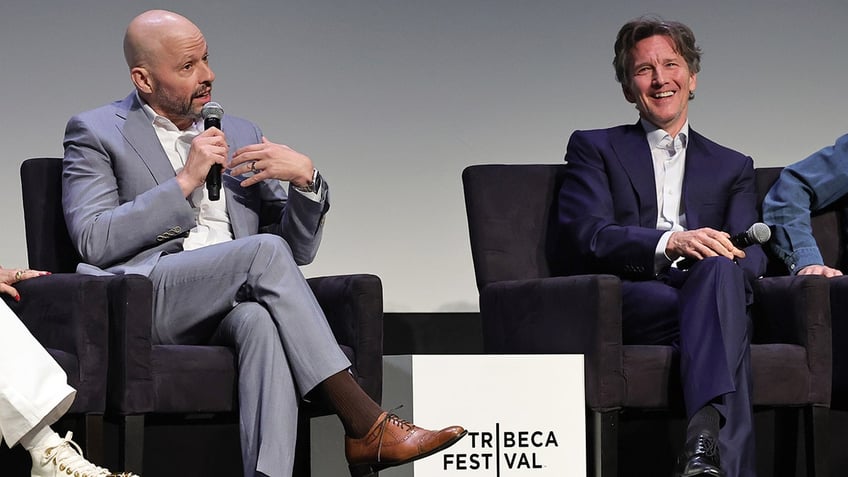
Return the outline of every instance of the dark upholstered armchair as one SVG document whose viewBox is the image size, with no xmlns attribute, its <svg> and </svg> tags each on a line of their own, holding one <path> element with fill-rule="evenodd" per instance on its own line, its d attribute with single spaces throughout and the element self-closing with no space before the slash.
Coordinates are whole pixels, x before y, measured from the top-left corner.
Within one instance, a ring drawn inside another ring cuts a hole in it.
<svg viewBox="0 0 848 477">
<path fill-rule="evenodd" d="M 38 341 L 56 361 L 66 373 L 69 385 L 77 391 L 74 401 L 66 416 L 73 419 L 74 439 L 82 445 L 86 456 L 97 462 L 102 461 L 103 449 L 103 415 L 105 410 L 106 392 L 108 325 L 106 280 L 99 277 L 80 277 L 70 274 L 54 274 L 20 282 L 14 285 L 21 297 L 20 303 L 15 301 L 6 295 L 2 298 Z M 19 447 L 12 453 L 4 452 L 0 459 L 2 467 L 10 471 L 18 460 L 14 454 L 27 454 Z M 21 472 L 28 472 L 29 460 L 28 456 L 20 460 Z"/>
<path fill-rule="evenodd" d="M 146 277 L 135 275 L 107 277 L 110 337 L 109 346 L 106 417 L 117 417 L 121 425 L 122 445 L 122 467 L 140 473 L 143 459 L 144 416 L 154 414 L 237 413 L 236 359 L 229 347 L 159 345 L 151 342 L 152 284 Z M 310 284 L 342 349 L 351 361 L 353 374 L 364 390 L 379 403 L 382 391 L 382 286 L 378 277 L 371 275 L 346 275 L 308 279 Z M 38 158 L 25 160 L 21 169 L 28 254 L 30 267 L 55 272 L 73 272 L 80 259 L 70 241 L 63 217 L 61 202 L 62 159 L 57 158 Z M 302 405 L 296 475 L 308 475 L 309 461 L 308 417 L 327 414 L 328 410 L 319 400 Z M 85 275 L 72 275 L 78 280 L 90 280 Z"/>
<path fill-rule="evenodd" d="M 462 175 L 473 259 L 479 292 L 486 353 L 576 353 L 585 355 L 590 461 L 595 476 L 618 476 L 618 439 L 619 413 L 625 409 L 681 409 L 677 359 L 672 347 L 625 344 L 622 339 L 620 281 L 612 275 L 558 276 L 550 257 L 553 248 L 552 228 L 564 165 L 480 165 L 467 167 Z M 759 279 L 755 285 L 753 365 L 754 406 L 779 406 L 776 437 L 775 475 L 794 475 L 797 409 L 805 409 L 808 475 L 827 476 L 827 434 L 824 430 L 831 391 L 830 321 L 827 282 L 820 277 L 781 277 Z"/>
<path fill-rule="evenodd" d="M 830 278 L 830 296 L 832 316 L 833 353 L 833 368 L 831 409 L 848 410 L 848 348 L 843 341 L 848 338 L 848 300 L 848 276 Z M 837 201 L 827 208 L 814 214 L 811 218 L 813 233 L 826 265 L 848 273 L 848 264 L 846 254 L 846 236 L 848 221 L 848 195 Z M 777 179 L 782 169 L 779 167 L 757 168 L 757 187 L 761 202 L 765 195 Z M 787 274 L 786 266 L 775 257 L 770 263 L 774 264 L 773 274 Z"/>
</svg>

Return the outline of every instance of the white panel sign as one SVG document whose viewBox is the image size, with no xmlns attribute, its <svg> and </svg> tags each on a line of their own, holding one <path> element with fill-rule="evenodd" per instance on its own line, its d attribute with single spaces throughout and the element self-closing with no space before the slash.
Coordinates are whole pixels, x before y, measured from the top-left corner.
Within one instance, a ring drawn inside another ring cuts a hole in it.
<svg viewBox="0 0 848 477">
<path fill-rule="evenodd" d="M 384 358 L 384 383 L 383 406 L 388 409 L 403 404 L 395 413 L 423 427 L 434 429 L 456 424 L 468 428 L 468 435 L 455 445 L 440 453 L 404 466 L 387 469 L 380 472 L 381 477 L 413 476 L 418 477 L 557 477 L 586 475 L 585 413 L 583 357 L 579 355 L 416 355 L 412 356 L 388 356 Z"/>
</svg>

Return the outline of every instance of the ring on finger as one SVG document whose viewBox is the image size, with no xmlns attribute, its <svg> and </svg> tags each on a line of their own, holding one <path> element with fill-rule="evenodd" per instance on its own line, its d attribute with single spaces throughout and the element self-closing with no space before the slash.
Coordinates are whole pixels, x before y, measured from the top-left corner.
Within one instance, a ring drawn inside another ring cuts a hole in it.
<svg viewBox="0 0 848 477">
<path fill-rule="evenodd" d="M 16 271 L 15 276 L 15 281 L 20 281 L 24 272 L 24 270 L 20 270 L 20 269 Z"/>
<path fill-rule="evenodd" d="M 253 161 L 251 164 L 250 168 L 251 172 L 256 173 L 260 172 L 260 170 L 256 168 L 256 161 Z"/>
</svg>

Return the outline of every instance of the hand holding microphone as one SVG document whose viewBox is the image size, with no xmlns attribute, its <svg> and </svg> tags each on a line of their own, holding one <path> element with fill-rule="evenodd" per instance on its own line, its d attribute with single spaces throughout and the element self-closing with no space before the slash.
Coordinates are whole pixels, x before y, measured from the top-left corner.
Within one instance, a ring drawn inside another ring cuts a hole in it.
<svg viewBox="0 0 848 477">
<path fill-rule="evenodd" d="M 734 247 L 738 249 L 742 249 L 755 244 L 765 244 L 771 237 L 771 229 L 765 223 L 757 222 L 747 229 L 745 232 L 730 236 L 729 240 Z M 689 256 L 677 263 L 677 267 L 683 269 L 691 267 L 699 258 Z M 702 241 L 700 246 L 704 246 Z M 703 252 L 698 252 L 705 256 Z M 721 232 L 711 231 L 715 233 Z"/>
<path fill-rule="evenodd" d="M 204 129 L 209 129 L 213 127 L 221 130 L 221 118 L 223 115 L 223 109 L 220 104 L 213 102 L 209 102 L 204 104 L 201 110 L 201 115 L 204 120 Z M 220 192 L 222 180 L 222 168 L 221 164 L 215 163 L 211 167 L 207 175 L 206 184 L 209 200 L 216 201 L 220 199 Z"/>
<path fill-rule="evenodd" d="M 760 222 L 756 222 L 749 229 L 742 233 L 730 237 L 730 241 L 736 247 L 741 249 L 756 244 L 765 244 L 771 237 L 771 230 L 769 226 Z"/>
</svg>

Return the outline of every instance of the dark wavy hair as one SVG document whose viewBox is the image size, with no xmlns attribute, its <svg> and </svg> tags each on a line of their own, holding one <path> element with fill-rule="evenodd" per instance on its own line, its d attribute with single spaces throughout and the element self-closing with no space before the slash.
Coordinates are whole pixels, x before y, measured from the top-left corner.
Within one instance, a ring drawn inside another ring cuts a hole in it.
<svg viewBox="0 0 848 477">
<path fill-rule="evenodd" d="M 614 47 L 615 56 L 613 62 L 617 81 L 626 86 L 631 82 L 633 62 L 632 50 L 639 41 L 657 35 L 661 35 L 670 38 L 676 52 L 682 56 L 686 62 L 691 73 L 695 74 L 700 71 L 701 50 L 695 43 L 694 33 L 689 27 L 679 22 L 664 20 L 656 17 L 644 16 L 630 21 L 619 30 Z M 694 99 L 694 93 L 690 93 L 690 99 Z"/>
</svg>

